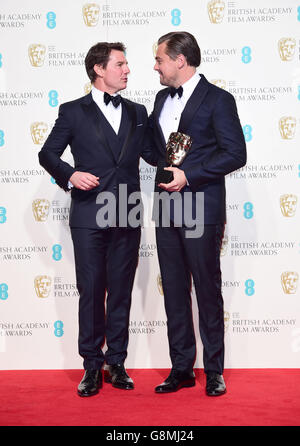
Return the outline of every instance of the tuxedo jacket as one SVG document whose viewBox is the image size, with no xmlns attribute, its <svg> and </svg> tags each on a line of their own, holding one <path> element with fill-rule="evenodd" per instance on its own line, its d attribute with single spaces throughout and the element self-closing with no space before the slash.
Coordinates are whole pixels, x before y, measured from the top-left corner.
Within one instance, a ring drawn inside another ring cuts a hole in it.
<svg viewBox="0 0 300 446">
<path fill-rule="evenodd" d="M 51 132 L 39 154 L 40 163 L 56 181 L 59 186 L 67 191 L 69 179 L 75 171 L 89 172 L 99 178 L 99 186 L 89 191 L 80 190 L 75 187 L 71 189 L 70 227 L 82 227 L 97 228 L 96 214 L 100 206 L 96 204 L 96 198 L 100 192 L 112 192 L 118 201 L 119 184 L 125 184 L 127 188 L 127 198 L 130 193 L 140 191 L 139 168 L 139 160 L 141 155 L 148 163 L 153 163 L 153 153 L 147 145 L 146 135 L 147 129 L 147 112 L 144 106 L 125 99 L 122 102 L 122 116 L 118 134 L 117 135 L 93 99 L 91 93 L 81 98 L 61 105 L 59 111 L 59 115 Z M 69 144 L 74 160 L 74 167 L 61 159 L 62 154 Z"/>
<path fill-rule="evenodd" d="M 246 147 L 243 133 L 238 115 L 234 98 L 230 93 L 208 82 L 202 73 L 201 78 L 183 110 L 179 124 L 178 131 L 189 135 L 192 139 L 192 145 L 183 163 L 178 167 L 185 172 L 188 183 L 186 187 L 181 190 L 181 194 L 188 191 L 192 193 L 193 207 L 196 201 L 195 192 L 204 192 L 204 224 L 213 224 L 224 223 L 226 219 L 225 188 L 225 176 L 231 172 L 243 166 L 246 162 Z M 159 116 L 170 90 L 166 88 L 158 92 L 155 101 L 153 111 L 149 119 L 149 125 L 152 130 L 153 139 L 158 153 L 158 168 L 166 166 L 166 142 L 159 121 Z M 156 184 L 156 192 L 162 190 Z"/>
</svg>

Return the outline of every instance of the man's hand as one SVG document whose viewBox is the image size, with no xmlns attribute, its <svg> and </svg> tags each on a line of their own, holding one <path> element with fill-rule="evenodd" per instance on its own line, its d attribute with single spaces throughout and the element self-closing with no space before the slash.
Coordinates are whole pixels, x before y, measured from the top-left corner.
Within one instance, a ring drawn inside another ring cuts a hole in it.
<svg viewBox="0 0 300 446">
<path fill-rule="evenodd" d="M 99 177 L 97 177 L 87 172 L 85 172 L 75 171 L 69 180 L 73 185 L 75 187 L 79 189 L 88 191 L 98 186 L 99 184 Z"/>
<path fill-rule="evenodd" d="M 173 172 L 173 179 L 169 184 L 161 183 L 157 185 L 167 191 L 172 192 L 174 191 L 179 192 L 182 188 L 186 186 L 187 182 L 187 180 L 184 171 L 175 167 L 166 167 L 168 168 L 164 168 L 164 170 L 168 170 Z"/>
</svg>

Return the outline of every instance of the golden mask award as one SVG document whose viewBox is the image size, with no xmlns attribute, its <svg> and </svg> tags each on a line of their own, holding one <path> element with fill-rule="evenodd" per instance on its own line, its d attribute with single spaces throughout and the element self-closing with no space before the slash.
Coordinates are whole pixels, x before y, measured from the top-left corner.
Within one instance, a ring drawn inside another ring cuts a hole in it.
<svg viewBox="0 0 300 446">
<path fill-rule="evenodd" d="M 39 298 L 48 298 L 51 290 L 51 279 L 49 276 L 45 275 L 40 275 L 34 278 L 34 285 L 36 293 Z"/>
<path fill-rule="evenodd" d="M 169 137 L 166 147 L 166 159 L 168 167 L 176 167 L 182 164 L 192 144 L 192 138 L 189 136 L 180 132 L 172 132 Z M 155 180 L 157 184 L 162 183 L 167 184 L 173 180 L 173 173 L 170 171 L 166 171 L 163 167 L 157 169 L 156 179 Z"/>
</svg>

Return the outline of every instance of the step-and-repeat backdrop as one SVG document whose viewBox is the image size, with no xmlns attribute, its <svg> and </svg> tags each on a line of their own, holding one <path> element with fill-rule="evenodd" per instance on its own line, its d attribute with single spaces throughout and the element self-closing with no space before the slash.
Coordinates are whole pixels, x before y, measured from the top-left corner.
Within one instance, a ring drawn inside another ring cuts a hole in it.
<svg viewBox="0 0 300 446">
<path fill-rule="evenodd" d="M 0 275 L 0 369 L 41 369 L 82 368 L 82 361 L 77 352 L 78 292 L 76 288 L 73 251 L 68 224 L 70 198 L 40 166 L 37 155 L 54 124 L 60 104 L 88 93 L 90 88 L 84 65 L 84 57 L 89 48 L 99 41 L 123 41 L 127 47 L 126 53 L 131 71 L 129 84 L 124 96 L 142 104 L 151 112 L 156 93 L 161 88 L 157 73 L 153 72 L 155 45 L 160 36 L 170 31 L 187 30 L 196 36 L 202 52 L 202 63 L 199 70 L 212 82 L 232 93 L 236 100 L 248 150 L 247 166 L 227 176 L 227 222 L 222 251 L 222 261 L 226 352 L 225 368 L 262 367 L 300 367 L 300 235 L 300 151 L 300 0 L 150 0 L 95 0 L 95 4 L 79 0 L 13 0 L 0 3 Z M 142 234 L 130 321 L 130 343 L 126 366 L 132 368 L 169 367 L 166 321 L 154 229 L 146 226 Z M 155 169 L 141 161 L 140 178 L 146 206 L 151 202 Z M 194 290 L 192 294 L 198 351 L 195 367 L 202 367 L 202 348 L 197 326 L 198 314 Z M 73 162 L 68 148 L 63 159 Z"/>
</svg>

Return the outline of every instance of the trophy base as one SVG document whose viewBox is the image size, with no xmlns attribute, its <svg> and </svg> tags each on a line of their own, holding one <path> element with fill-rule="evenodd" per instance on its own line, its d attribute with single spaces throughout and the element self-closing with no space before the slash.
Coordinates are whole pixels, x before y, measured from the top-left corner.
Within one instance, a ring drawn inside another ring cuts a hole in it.
<svg viewBox="0 0 300 446">
<path fill-rule="evenodd" d="M 157 170 L 157 171 L 155 179 L 156 184 L 162 183 L 167 184 L 173 181 L 173 172 L 171 171 L 165 170 L 162 168 L 161 168 Z"/>
</svg>

